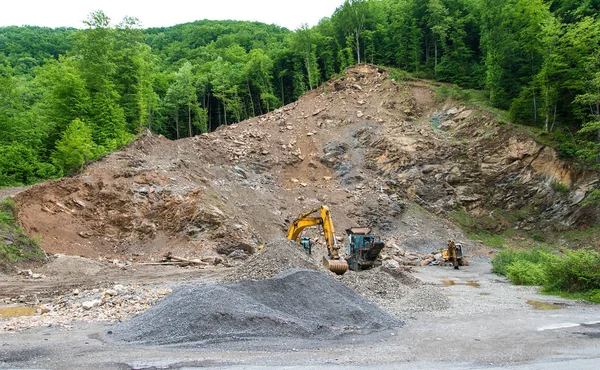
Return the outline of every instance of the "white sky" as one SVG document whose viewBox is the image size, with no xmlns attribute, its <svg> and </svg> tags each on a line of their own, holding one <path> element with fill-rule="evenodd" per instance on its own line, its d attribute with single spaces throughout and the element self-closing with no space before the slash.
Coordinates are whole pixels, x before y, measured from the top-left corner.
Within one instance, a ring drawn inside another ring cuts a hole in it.
<svg viewBox="0 0 600 370">
<path fill-rule="evenodd" d="M 170 26 L 202 19 L 221 20 L 239 20 L 258 21 L 269 24 L 276 24 L 294 30 L 304 23 L 313 26 L 322 18 L 331 16 L 336 8 L 342 4 L 344 0 L 197 0 L 46 0 L 0 0 L 0 26 L 14 25 L 18 26 L 27 25 L 54 27 L 66 26 L 70 27 L 83 28 L 83 22 L 92 11 L 101 10 L 110 17 L 113 24 L 118 24 L 126 15 L 138 18 L 145 28 L 150 27 Z"/>
</svg>

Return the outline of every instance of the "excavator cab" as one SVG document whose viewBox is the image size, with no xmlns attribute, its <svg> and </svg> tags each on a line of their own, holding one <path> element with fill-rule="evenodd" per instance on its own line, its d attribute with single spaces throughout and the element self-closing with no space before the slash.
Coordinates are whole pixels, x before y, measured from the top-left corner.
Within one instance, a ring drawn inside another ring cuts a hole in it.
<svg viewBox="0 0 600 370">
<path fill-rule="evenodd" d="M 312 250 L 312 242 L 310 238 L 308 237 L 301 237 L 300 240 L 300 245 L 305 249 L 306 253 L 310 255 Z"/>
<path fill-rule="evenodd" d="M 378 236 L 371 235 L 371 228 L 351 228 L 346 230 L 348 238 L 347 251 L 348 256 L 347 261 L 350 269 L 354 271 L 358 271 L 370 268 L 374 266 L 381 251 L 385 245 Z"/>
</svg>

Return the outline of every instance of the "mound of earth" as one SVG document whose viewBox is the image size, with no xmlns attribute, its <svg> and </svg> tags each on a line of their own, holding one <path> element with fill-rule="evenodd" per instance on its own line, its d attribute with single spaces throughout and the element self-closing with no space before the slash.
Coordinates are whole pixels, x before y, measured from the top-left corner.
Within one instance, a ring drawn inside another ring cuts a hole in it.
<svg viewBox="0 0 600 370">
<path fill-rule="evenodd" d="M 54 279 L 61 279 L 86 276 L 92 276 L 99 275 L 107 268 L 100 262 L 77 256 L 57 255 L 49 262 L 40 269 L 40 272 Z"/>
<path fill-rule="evenodd" d="M 327 338 L 350 332 L 361 332 L 402 326 L 403 322 L 382 310 L 330 276 L 313 270 L 290 269 L 273 278 L 257 281 L 245 280 L 233 283 L 180 287 L 151 309 L 127 322 L 116 325 L 107 335 L 118 341 L 152 345 L 205 343 L 219 341 L 286 337 L 309 338 Z"/>
</svg>

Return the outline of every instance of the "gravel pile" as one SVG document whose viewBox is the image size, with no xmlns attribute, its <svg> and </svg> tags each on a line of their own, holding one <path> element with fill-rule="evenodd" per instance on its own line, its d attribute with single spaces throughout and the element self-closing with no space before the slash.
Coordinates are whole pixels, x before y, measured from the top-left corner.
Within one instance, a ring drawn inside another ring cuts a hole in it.
<svg viewBox="0 0 600 370">
<path fill-rule="evenodd" d="M 309 255 L 305 251 L 299 244 L 286 238 L 282 238 L 267 243 L 263 249 L 256 253 L 230 274 L 226 276 L 223 280 L 227 282 L 232 282 L 242 280 L 261 280 L 274 277 L 280 273 L 291 268 L 303 268 L 323 271 L 327 271 Z"/>
<path fill-rule="evenodd" d="M 405 318 L 417 312 L 429 312 L 442 311 L 450 308 L 450 300 L 437 287 L 426 285 L 411 275 L 396 269 L 382 268 L 375 268 L 370 270 L 358 272 L 358 273 L 350 271 L 341 276 L 336 276 L 337 279 L 364 297 L 372 301 L 384 309 L 400 318 Z"/>
<path fill-rule="evenodd" d="M 301 269 L 290 269 L 274 278 L 256 281 L 247 280 L 231 283 L 180 287 L 153 308 L 125 323 L 118 324 L 107 333 L 107 337 L 120 341 L 154 345 L 159 344 L 177 344 L 206 343 L 233 340 L 291 337 L 300 338 L 328 338 L 343 333 L 368 331 L 402 326 L 403 322 L 382 310 L 330 276 L 313 270 Z"/>
</svg>

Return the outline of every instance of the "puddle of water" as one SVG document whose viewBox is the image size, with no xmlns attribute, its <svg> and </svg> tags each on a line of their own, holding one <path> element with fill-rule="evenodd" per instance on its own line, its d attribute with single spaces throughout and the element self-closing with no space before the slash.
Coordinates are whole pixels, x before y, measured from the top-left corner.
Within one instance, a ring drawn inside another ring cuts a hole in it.
<svg viewBox="0 0 600 370">
<path fill-rule="evenodd" d="M 443 280 L 443 286 L 447 287 L 457 285 L 465 285 L 477 288 L 480 288 L 481 286 L 477 281 L 473 280 L 469 280 L 464 283 L 458 283 L 453 280 Z"/>
<path fill-rule="evenodd" d="M 36 314 L 36 308 L 32 307 L 7 307 L 5 308 L 0 308 L 0 318 L 12 318 L 26 316 L 30 316 Z"/>
<path fill-rule="evenodd" d="M 556 310 L 564 308 L 564 306 L 563 305 L 551 303 L 532 300 L 528 300 L 526 303 L 532 306 L 533 306 L 534 309 L 539 310 Z"/>
<path fill-rule="evenodd" d="M 468 280 L 465 285 L 473 287 L 479 288 L 482 286 L 475 280 Z"/>
<path fill-rule="evenodd" d="M 488 296 L 492 294 L 485 292 L 481 292 L 483 293 L 479 293 L 479 295 L 484 296 Z"/>
</svg>

